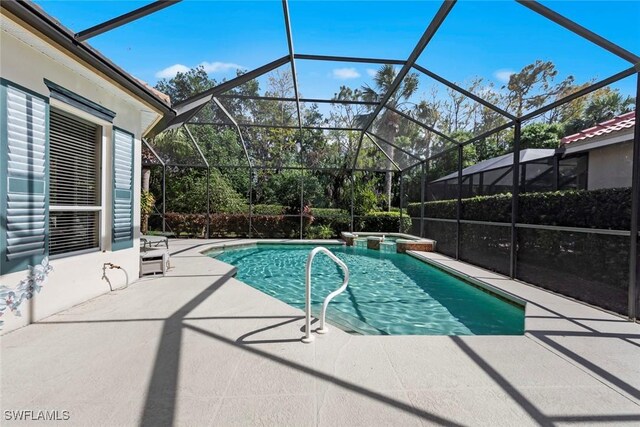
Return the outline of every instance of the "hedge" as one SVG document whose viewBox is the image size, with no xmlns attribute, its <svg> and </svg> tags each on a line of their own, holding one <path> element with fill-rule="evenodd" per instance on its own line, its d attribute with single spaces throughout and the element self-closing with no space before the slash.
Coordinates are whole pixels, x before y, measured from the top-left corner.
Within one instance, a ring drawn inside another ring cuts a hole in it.
<svg viewBox="0 0 640 427">
<path fill-rule="evenodd" d="M 288 238 L 299 238 L 300 226 L 300 218 L 280 215 L 253 215 L 251 219 L 253 235 L 255 237 Z M 248 235 L 249 227 L 249 214 L 210 214 L 210 237 L 242 237 Z M 178 236 L 185 237 L 205 237 L 206 231 L 206 214 L 194 214 L 166 213 L 167 226 Z M 314 219 L 305 215 L 303 226 L 308 227 Z"/>
<path fill-rule="evenodd" d="M 286 207 L 281 205 L 257 204 L 253 206 L 253 215 L 284 215 L 286 212 Z"/>
<path fill-rule="evenodd" d="M 252 237 L 277 238 L 298 238 L 300 231 L 300 216 L 273 215 L 252 215 Z M 334 210 L 326 210 L 317 214 L 303 216 L 303 235 L 316 235 L 321 229 L 323 237 L 328 235 L 330 230 L 334 238 L 339 237 L 341 232 L 349 230 L 351 221 L 350 215 L 344 211 Z M 210 214 L 210 237 L 243 237 L 248 235 L 249 227 L 249 214 L 219 214 Z M 206 232 L 206 214 L 186 214 L 170 212 L 166 214 L 166 220 L 169 230 L 173 231 L 177 236 L 188 237 L 204 237 Z M 400 217 L 399 212 L 374 212 L 356 218 L 354 225 L 357 231 L 387 232 L 397 232 L 400 227 Z M 402 220 L 402 231 L 406 232 L 411 226 L 411 219 L 405 216 Z"/>
<path fill-rule="evenodd" d="M 627 312 L 629 237 L 547 230 L 518 229 L 516 277 L 531 283 L 623 314 Z M 523 223 L 572 227 L 628 230 L 630 226 L 631 207 L 631 190 L 627 188 L 534 193 L 520 194 L 518 222 Z M 510 237 L 509 228 L 472 224 L 462 224 L 460 231 L 460 259 L 507 275 L 509 269 Z M 511 193 L 491 196 L 480 196 L 462 200 L 462 219 L 511 223 Z M 455 224 L 432 221 L 425 223 L 425 236 L 438 240 L 438 251 L 454 256 L 456 239 Z M 425 203 L 425 216 L 437 218 L 456 218 L 456 200 Z M 413 203 L 408 206 L 408 212 L 415 217 L 420 217 L 420 203 Z"/>
<path fill-rule="evenodd" d="M 631 212 L 631 188 L 622 189 L 580 190 L 526 193 L 519 195 L 519 209 L 518 222 L 523 223 L 588 228 L 615 229 L 629 229 Z M 500 222 L 511 222 L 511 193 L 489 196 L 479 196 L 461 200 L 461 218 L 469 220 Z M 425 202 L 425 217 L 438 218 L 456 218 L 456 200 Z M 409 203 L 408 212 L 411 217 L 420 217 L 420 203 Z"/>
<path fill-rule="evenodd" d="M 311 208 L 312 215 L 315 217 L 345 217 L 350 218 L 350 212 L 342 209 L 332 208 Z"/>
<path fill-rule="evenodd" d="M 411 218 L 405 215 L 401 219 L 400 212 L 371 212 L 366 215 L 354 218 L 354 225 L 355 231 L 384 232 L 407 232 L 411 226 Z"/>
</svg>

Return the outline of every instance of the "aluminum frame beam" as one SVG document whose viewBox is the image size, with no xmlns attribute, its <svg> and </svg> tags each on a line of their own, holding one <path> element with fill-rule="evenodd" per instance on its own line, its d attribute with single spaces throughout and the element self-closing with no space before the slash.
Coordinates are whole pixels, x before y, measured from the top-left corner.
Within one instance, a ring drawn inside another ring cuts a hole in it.
<svg viewBox="0 0 640 427">
<path fill-rule="evenodd" d="M 292 32 L 291 28 L 288 4 L 288 0 L 282 0 L 283 12 L 285 24 L 289 54 L 290 60 L 289 61 L 291 68 L 295 99 L 298 119 L 299 129 L 302 130 L 302 118 L 301 113 L 299 91 L 298 86 L 294 52 Z"/>
<path fill-rule="evenodd" d="M 303 54 L 294 54 L 295 59 L 340 62 L 368 63 L 375 64 L 383 64 L 400 65 L 404 65 L 406 61 L 400 60 L 387 59 L 373 58 L 351 57 L 341 56 L 319 55 Z"/>
<path fill-rule="evenodd" d="M 482 98 L 463 88 L 437 74 L 417 64 L 413 64 L 413 68 L 423 73 L 429 77 L 475 101 L 499 114 L 512 120 L 516 120 L 516 116 L 496 106 Z"/>
<path fill-rule="evenodd" d="M 368 131 L 371 126 L 381 111 L 399 87 L 403 80 L 412 68 L 416 61 L 433 37 L 458 0 L 445 0 L 442 4 L 422 36 L 416 45 L 401 69 L 396 76 L 389 89 L 382 98 L 379 105 L 375 109 L 364 127 L 364 131 Z M 357 160 L 362 142 L 361 138 L 356 154 L 356 158 L 354 161 L 354 168 Z"/>
<path fill-rule="evenodd" d="M 536 1 L 530 0 L 515 0 L 525 7 L 543 16 L 549 20 L 563 27 L 589 41 L 636 66 L 640 65 L 640 57 L 597 34 L 556 12 L 541 4 Z"/>
<path fill-rule="evenodd" d="M 211 167 L 210 166 L 199 145 L 187 126 L 186 122 L 183 126 L 196 149 L 203 161 L 207 168 Z"/>
<path fill-rule="evenodd" d="M 400 151 L 418 161 L 419 162 L 423 161 L 425 160 L 395 144 L 390 142 L 384 138 L 383 138 L 379 136 L 375 133 L 370 131 L 367 131 L 363 133 L 369 134 Z M 405 170 L 415 166 L 415 164 L 406 168 L 402 170 Z"/>
<path fill-rule="evenodd" d="M 240 128 L 238 124 L 232 116 L 220 102 L 215 96 L 213 101 L 216 105 L 223 113 L 234 125 L 238 133 L 239 138 L 248 163 L 249 168 L 252 168 L 252 162 Z"/>
<path fill-rule="evenodd" d="M 146 139 L 147 138 L 141 138 L 142 142 L 152 153 L 155 157 L 160 163 L 160 165 L 165 166 L 165 162 L 162 159 L 158 154 L 154 148 L 150 145 Z M 156 165 L 146 165 L 149 166 L 158 166 Z"/>
<path fill-rule="evenodd" d="M 201 99 L 209 95 L 216 95 L 233 89 L 247 82 L 263 75 L 283 65 L 287 64 L 290 60 L 289 55 L 286 55 L 262 66 L 252 70 L 237 77 L 193 96 L 183 101 L 174 107 L 178 108 L 182 105 Z"/>
<path fill-rule="evenodd" d="M 517 272 L 517 232 L 516 225 L 518 221 L 519 211 L 520 177 L 520 162 L 521 140 L 521 123 L 518 119 L 515 124 L 514 133 L 514 143 L 512 171 L 512 191 L 511 222 L 511 226 L 510 230 L 511 234 L 510 243 L 510 263 L 509 274 L 512 279 L 516 278 Z"/>
<path fill-rule="evenodd" d="M 635 117 L 635 123 L 633 143 L 632 174 L 632 197 L 630 231 L 629 279 L 628 300 L 628 315 L 630 319 L 637 319 L 640 317 L 638 312 L 640 303 L 638 277 L 638 234 L 640 227 L 640 125 L 640 109 L 636 104 Z M 637 74 L 636 101 L 640 96 L 640 73 Z"/>
<path fill-rule="evenodd" d="M 458 144 L 459 142 L 449 136 L 438 130 L 424 123 L 397 109 L 389 106 L 385 106 L 388 110 L 392 111 L 400 116 L 429 131 L 437 135 L 450 142 Z"/>
<path fill-rule="evenodd" d="M 517 121 L 512 121 L 503 124 L 474 137 L 468 140 L 461 143 L 461 145 L 465 146 L 467 145 L 488 137 L 494 134 L 507 129 L 513 126 Z"/>
<path fill-rule="evenodd" d="M 62 25 L 56 20 L 45 12 L 41 7 L 30 1 L 2 0 L 0 4 L 0 8 L 32 27 L 59 46 L 58 47 L 72 56 L 76 56 L 101 73 L 112 79 L 126 90 L 147 101 L 166 116 L 171 117 L 175 114 L 173 109 L 165 102 L 157 97 L 152 90 L 136 79 L 98 51 L 83 43 L 79 43 L 74 37 L 74 33 Z"/>
<path fill-rule="evenodd" d="M 518 119 L 521 121 L 526 121 L 537 116 L 563 105 L 597 90 L 612 84 L 618 81 L 631 76 L 637 73 L 637 70 L 633 67 L 631 67 L 593 84 L 589 86 L 564 97 L 556 101 L 531 112 L 525 114 Z"/>
<path fill-rule="evenodd" d="M 364 135 L 379 149 L 390 162 L 397 170 L 399 172 L 403 171 L 402 170 L 399 166 L 386 152 L 367 132 L 364 132 Z"/>
<path fill-rule="evenodd" d="M 251 80 L 261 76 L 289 62 L 289 56 L 285 56 L 255 69 L 207 90 L 192 96 L 175 105 L 174 108 L 177 112 L 176 116 L 170 119 L 164 119 L 157 124 L 148 134 L 154 136 L 167 129 L 178 127 L 184 123 L 188 123 L 214 96 L 235 88 Z"/>
<path fill-rule="evenodd" d="M 246 123 L 238 123 L 239 127 L 256 128 L 290 129 L 300 130 L 299 125 L 280 125 L 268 124 Z M 304 130 L 315 130 L 338 131 L 348 131 L 361 132 L 364 130 L 361 128 L 337 127 L 325 126 L 309 126 L 303 125 L 301 129 Z M 189 125 L 196 125 L 227 126 L 232 126 L 228 123 L 204 122 L 190 122 Z"/>
<path fill-rule="evenodd" d="M 91 38 L 127 24 L 180 2 L 182 0 L 159 0 L 109 20 L 101 23 L 79 32 L 74 35 L 75 39 L 80 42 L 83 42 Z"/>
<path fill-rule="evenodd" d="M 272 96 L 237 95 L 229 95 L 221 94 L 216 96 L 216 98 L 221 99 L 251 100 L 262 101 L 296 102 L 295 98 L 280 97 Z M 379 103 L 374 101 L 350 100 L 340 100 L 312 98 L 300 98 L 299 101 L 306 103 L 320 103 L 333 104 L 356 105 L 376 105 Z"/>
</svg>

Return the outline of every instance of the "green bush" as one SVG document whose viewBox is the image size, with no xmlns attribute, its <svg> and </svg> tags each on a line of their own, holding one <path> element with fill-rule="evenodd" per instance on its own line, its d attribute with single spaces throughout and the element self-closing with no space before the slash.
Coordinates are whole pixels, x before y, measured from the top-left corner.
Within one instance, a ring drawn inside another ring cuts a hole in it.
<svg viewBox="0 0 640 427">
<path fill-rule="evenodd" d="M 306 234 L 306 238 L 311 239 L 329 239 L 334 237 L 334 231 L 331 226 L 325 225 L 315 225 L 309 227 Z"/>
<path fill-rule="evenodd" d="M 314 219 L 313 224 L 316 226 L 321 226 L 329 228 L 332 232 L 331 238 L 338 238 L 343 231 L 349 231 L 351 223 L 351 218 L 349 213 L 340 209 L 332 209 L 324 208 L 326 209 L 312 208 L 312 214 Z"/>
<path fill-rule="evenodd" d="M 629 229 L 631 214 L 631 188 L 609 189 L 587 191 L 573 191 L 538 193 L 529 193 L 521 195 L 519 203 L 519 222 L 589 228 L 616 229 Z"/>
<path fill-rule="evenodd" d="M 525 193 L 520 195 L 518 222 L 534 224 L 587 228 L 614 229 L 629 229 L 631 212 L 631 188 L 622 189 L 578 190 Z M 469 220 L 500 222 L 511 222 L 511 193 L 490 196 L 479 196 L 461 200 L 461 218 Z M 456 199 L 425 203 L 425 217 L 436 218 L 456 218 Z M 408 214 L 413 217 L 420 217 L 420 203 L 411 203 L 408 207 Z"/>
<path fill-rule="evenodd" d="M 350 213 L 346 210 L 334 208 L 312 208 L 311 210 L 314 217 L 345 217 L 343 216 L 349 217 Z"/>
<path fill-rule="evenodd" d="M 191 237 L 204 237 L 206 228 L 206 214 L 188 214 L 171 212 L 167 212 L 165 216 L 166 222 L 168 229 L 175 233 L 176 236 Z"/>
<path fill-rule="evenodd" d="M 405 215 L 401 218 L 399 212 L 370 212 L 365 215 L 356 218 L 354 226 L 356 231 L 379 232 L 407 232 L 411 226 L 411 219 Z"/>
<path fill-rule="evenodd" d="M 248 207 L 244 197 L 237 192 L 229 181 L 218 169 L 212 168 L 210 171 L 211 182 L 210 203 L 210 208 L 212 212 L 223 212 L 227 213 L 247 211 Z"/>
<path fill-rule="evenodd" d="M 257 204 L 253 206 L 253 215 L 281 215 L 285 214 L 286 207 L 282 205 L 264 204 Z"/>
<path fill-rule="evenodd" d="M 251 217 L 253 237 L 264 238 L 298 238 L 300 234 L 300 218 L 281 215 L 255 215 Z M 210 214 L 210 237 L 241 237 L 248 236 L 249 226 L 249 214 Z M 191 237 L 202 238 L 206 236 L 207 214 L 185 214 L 172 212 L 166 214 L 166 219 L 169 230 L 173 231 L 178 237 Z M 304 216 L 303 225 L 305 231 L 313 221 L 313 217 Z"/>
</svg>

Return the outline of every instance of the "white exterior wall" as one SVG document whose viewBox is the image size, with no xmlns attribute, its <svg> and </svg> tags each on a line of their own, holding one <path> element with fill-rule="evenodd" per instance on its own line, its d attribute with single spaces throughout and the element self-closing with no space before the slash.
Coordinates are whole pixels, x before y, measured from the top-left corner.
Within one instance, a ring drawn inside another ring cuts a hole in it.
<svg viewBox="0 0 640 427">
<path fill-rule="evenodd" d="M 108 283 L 102 279 L 102 264 L 109 262 L 122 266 L 128 274 L 130 282 L 136 280 L 139 275 L 141 136 L 152 122 L 160 118 L 160 114 L 92 70 L 79 63 L 66 54 L 56 49 L 3 15 L 0 36 L 0 74 L 2 78 L 38 93 L 48 98 L 50 93 L 44 82 L 45 78 L 116 113 L 113 125 L 135 134 L 134 179 L 134 239 L 132 248 L 111 252 L 112 190 L 112 138 L 113 132 L 112 125 L 56 100 L 50 100 L 51 107 L 59 108 L 102 126 L 102 178 L 101 187 L 102 201 L 100 251 L 79 255 L 50 259 L 53 269 L 41 292 L 21 306 L 22 317 L 17 317 L 7 310 L 2 317 L 4 333 L 46 317 L 109 291 Z M 13 289 L 27 275 L 27 271 L 0 276 L 0 284 Z M 125 285 L 125 274 L 118 270 L 106 270 L 114 289 Z"/>
<path fill-rule="evenodd" d="M 588 170 L 588 189 L 593 190 L 607 188 L 622 188 L 631 186 L 632 166 L 632 142 L 625 142 L 594 149 L 589 151 Z"/>
</svg>

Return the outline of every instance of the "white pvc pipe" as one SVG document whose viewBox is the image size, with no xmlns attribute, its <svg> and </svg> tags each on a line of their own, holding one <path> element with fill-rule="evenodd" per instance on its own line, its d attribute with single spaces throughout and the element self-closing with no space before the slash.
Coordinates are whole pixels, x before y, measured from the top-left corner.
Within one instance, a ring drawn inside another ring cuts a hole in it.
<svg viewBox="0 0 640 427">
<path fill-rule="evenodd" d="M 339 265 L 344 273 L 344 281 L 340 288 L 330 293 L 324 300 L 321 312 L 320 321 L 320 328 L 316 331 L 321 334 L 326 333 L 328 330 L 325 325 L 326 310 L 330 301 L 345 290 L 348 284 L 349 278 L 349 270 L 345 263 L 325 247 L 317 247 L 312 250 L 308 256 L 306 264 L 306 295 L 305 312 L 306 316 L 305 335 L 302 339 L 302 342 L 307 343 L 313 342 L 314 338 L 311 334 L 311 268 L 314 257 L 317 253 L 322 252 Z"/>
</svg>

